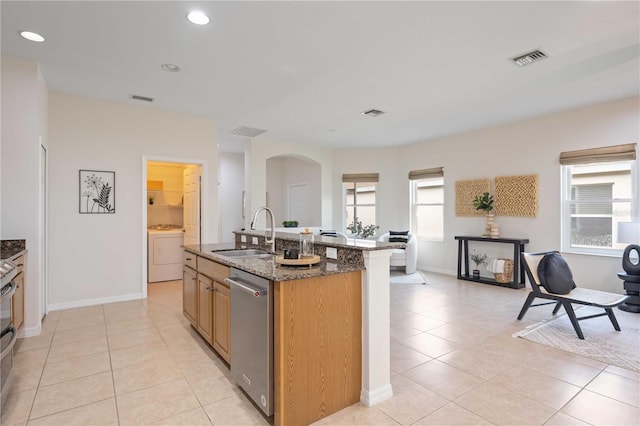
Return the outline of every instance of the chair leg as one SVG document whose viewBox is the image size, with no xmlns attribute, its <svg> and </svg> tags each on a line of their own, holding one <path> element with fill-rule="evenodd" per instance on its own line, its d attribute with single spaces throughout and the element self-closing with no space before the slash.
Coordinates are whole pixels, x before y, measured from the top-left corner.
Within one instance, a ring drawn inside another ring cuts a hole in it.
<svg viewBox="0 0 640 426">
<path fill-rule="evenodd" d="M 613 311 L 612 308 L 605 308 L 605 310 L 608 316 L 616 331 L 621 331 L 620 327 Z"/>
<path fill-rule="evenodd" d="M 560 302 L 557 302 L 557 303 L 554 308 L 553 312 L 552 312 L 554 315 L 557 314 L 557 313 L 562 305 Z"/>
<path fill-rule="evenodd" d="M 533 302 L 535 298 L 535 295 L 531 292 L 530 292 L 527 297 L 526 301 L 522 307 L 520 312 L 517 318 L 519 320 L 521 320 L 524 316 Z"/>
<path fill-rule="evenodd" d="M 584 336 L 573 309 L 571 303 L 567 302 L 562 302 L 562 304 L 565 308 L 565 310 L 570 319 L 573 326 L 579 338 L 579 339 L 584 340 Z"/>
</svg>

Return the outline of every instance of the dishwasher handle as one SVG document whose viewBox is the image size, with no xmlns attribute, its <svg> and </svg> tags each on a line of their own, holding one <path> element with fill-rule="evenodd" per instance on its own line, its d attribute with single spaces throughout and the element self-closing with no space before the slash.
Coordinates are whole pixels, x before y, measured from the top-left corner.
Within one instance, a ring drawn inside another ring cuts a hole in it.
<svg viewBox="0 0 640 426">
<path fill-rule="evenodd" d="M 253 288 L 244 283 L 235 280 L 230 278 L 225 278 L 225 282 L 231 285 L 233 285 L 242 290 L 256 297 L 266 296 L 268 294 L 268 290 L 266 289 Z"/>
</svg>

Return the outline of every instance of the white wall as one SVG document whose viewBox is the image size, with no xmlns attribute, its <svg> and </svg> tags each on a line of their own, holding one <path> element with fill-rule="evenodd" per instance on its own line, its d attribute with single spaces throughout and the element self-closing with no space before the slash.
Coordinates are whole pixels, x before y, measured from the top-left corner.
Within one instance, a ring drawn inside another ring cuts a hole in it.
<svg viewBox="0 0 640 426">
<path fill-rule="evenodd" d="M 49 96 L 50 191 L 49 202 L 50 253 L 49 302 L 54 309 L 142 297 L 143 288 L 142 259 L 144 235 L 143 220 L 146 193 L 143 189 L 142 157 L 201 160 L 209 164 L 209 172 L 205 180 L 208 188 L 203 201 L 206 217 L 211 218 L 203 224 L 203 241 L 217 242 L 217 166 L 216 129 L 213 121 L 209 118 L 165 111 L 145 106 L 105 101 L 66 94 L 51 92 Z M 91 215 L 78 213 L 78 173 L 80 169 L 115 171 L 116 214 Z"/>
<path fill-rule="evenodd" d="M 44 255 L 45 248 L 42 236 L 43 231 L 39 217 L 41 207 L 40 162 L 41 144 L 47 148 L 47 88 L 37 63 L 30 61 L 2 55 L 1 79 L 1 100 L 2 104 L 1 129 L 1 170 L 0 187 L 1 201 L 0 238 L 5 239 L 25 239 L 28 252 L 25 276 L 25 322 L 21 333 L 26 336 L 39 334 L 40 322 L 43 313 L 40 308 L 41 290 L 40 282 L 45 277 L 41 267 L 41 259 Z"/>
<path fill-rule="evenodd" d="M 537 218 L 509 217 L 496 217 L 501 236 L 529 238 L 531 242 L 525 249 L 532 251 L 560 249 L 560 169 L 558 158 L 561 151 L 627 143 L 639 141 L 640 97 L 618 101 L 556 114 L 421 143 L 396 149 L 376 150 L 339 150 L 334 153 L 334 179 L 336 183 L 342 173 L 380 172 L 378 200 L 378 223 L 382 229 L 409 226 L 409 186 L 407 174 L 410 170 L 442 166 L 445 171 L 445 233 L 443 242 L 419 241 L 419 268 L 454 274 L 457 260 L 457 244 L 454 235 L 481 235 L 486 220 L 481 217 L 455 217 L 455 182 L 459 180 L 530 174 L 537 174 L 539 178 L 539 209 Z M 615 274 L 621 270 L 620 257 L 611 257 L 565 254 L 579 286 L 622 293 L 622 284 Z M 491 255 L 497 244 L 478 247 Z M 334 206 L 343 203 L 338 192 L 334 192 Z M 494 253 L 509 256 L 509 245 Z"/>
<path fill-rule="evenodd" d="M 322 222 L 321 177 L 321 167 L 317 162 L 288 156 L 280 156 L 267 159 L 266 173 L 267 183 L 268 203 L 276 218 L 276 225 L 280 227 L 283 220 L 298 220 L 301 227 L 319 227 Z M 300 217 L 289 217 L 288 210 L 288 186 L 302 183 L 307 184 L 308 195 L 307 212 L 306 220 Z"/>
<path fill-rule="evenodd" d="M 284 163 L 285 157 L 272 157 L 266 160 L 266 187 L 267 197 L 266 204 L 272 211 L 275 217 L 276 222 L 276 226 L 282 226 L 282 221 L 287 220 L 285 206 L 285 193 L 283 189 L 284 171 Z"/>
<path fill-rule="evenodd" d="M 380 226 L 376 236 L 391 230 L 407 230 L 409 225 L 409 218 L 403 208 L 408 202 L 408 195 L 407 174 L 401 169 L 400 156 L 401 148 L 395 148 L 335 150 L 333 154 L 333 187 L 334 199 L 333 224 L 336 229 L 346 232 L 345 204 L 342 178 L 342 174 L 363 173 L 379 173 L 379 181 L 376 187 L 376 197 L 377 203 L 375 224 Z"/>
<path fill-rule="evenodd" d="M 320 181 L 321 217 L 321 227 L 330 229 L 332 225 L 333 205 L 332 190 L 332 150 L 315 146 L 281 143 L 264 140 L 257 140 L 253 139 L 245 151 L 245 179 L 248 183 L 247 190 L 248 210 L 245 225 L 248 230 L 254 211 L 265 204 L 267 183 L 266 174 L 267 159 L 279 156 L 291 156 L 314 161 L 320 165 L 321 175 Z M 265 227 L 265 215 L 260 215 L 257 227 Z M 276 226 L 283 221 L 276 216 Z"/>
<path fill-rule="evenodd" d="M 220 199 L 219 206 L 220 228 L 220 242 L 232 242 L 236 240 L 233 231 L 239 230 L 243 227 L 242 210 L 242 192 L 245 186 L 244 177 L 244 154 L 231 152 L 220 152 L 219 157 L 220 165 L 219 169 Z M 245 216 L 251 213 L 245 212 Z"/>
</svg>

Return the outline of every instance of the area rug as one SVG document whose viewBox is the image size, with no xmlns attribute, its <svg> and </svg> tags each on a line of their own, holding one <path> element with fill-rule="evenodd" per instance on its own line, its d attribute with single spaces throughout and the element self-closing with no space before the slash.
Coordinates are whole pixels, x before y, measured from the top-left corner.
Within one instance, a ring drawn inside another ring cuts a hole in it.
<svg viewBox="0 0 640 426">
<path fill-rule="evenodd" d="M 426 284 L 426 281 L 421 273 L 418 271 L 412 274 L 406 274 L 401 271 L 390 271 L 390 284 Z"/>
<path fill-rule="evenodd" d="M 640 317 L 636 314 L 621 311 L 616 309 L 615 313 L 621 328 L 621 332 L 615 331 L 607 316 L 579 322 L 585 337 L 584 341 L 578 338 L 566 314 L 554 319 L 535 324 L 513 335 L 524 339 L 546 345 L 592 359 L 630 370 L 640 372 Z M 575 311 L 578 317 L 586 316 L 602 312 L 602 309 L 586 307 Z"/>
</svg>

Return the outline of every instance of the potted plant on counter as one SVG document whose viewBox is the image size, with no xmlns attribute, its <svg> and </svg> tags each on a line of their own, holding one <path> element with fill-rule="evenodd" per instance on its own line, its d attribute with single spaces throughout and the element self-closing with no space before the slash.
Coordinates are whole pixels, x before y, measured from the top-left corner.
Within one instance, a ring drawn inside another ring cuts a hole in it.
<svg viewBox="0 0 640 426">
<path fill-rule="evenodd" d="M 379 228 L 379 226 L 373 224 L 369 225 L 363 226 L 362 222 L 355 216 L 353 223 L 347 226 L 347 230 L 351 232 L 352 236 L 356 238 L 366 239 L 371 236 L 375 235 L 376 232 Z"/>
<path fill-rule="evenodd" d="M 487 255 L 485 254 L 480 254 L 478 253 L 474 250 L 470 256 L 470 259 L 475 263 L 476 267 L 472 272 L 473 276 L 474 279 L 478 279 L 480 278 L 480 274 L 479 267 L 482 265 L 487 265 Z"/>
</svg>

